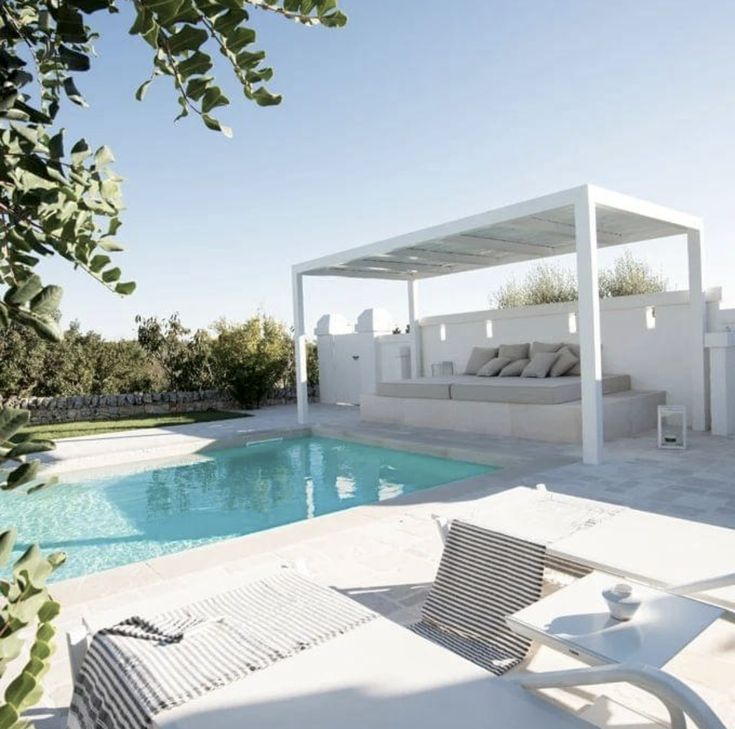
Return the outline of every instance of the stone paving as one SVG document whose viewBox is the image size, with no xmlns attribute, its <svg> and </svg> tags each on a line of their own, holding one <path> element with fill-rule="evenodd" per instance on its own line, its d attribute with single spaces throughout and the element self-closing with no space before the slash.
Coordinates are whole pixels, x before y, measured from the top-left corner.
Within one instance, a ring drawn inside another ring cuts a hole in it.
<svg viewBox="0 0 735 729">
<path fill-rule="evenodd" d="M 358 508 L 58 584 L 53 591 L 65 606 L 62 628 L 74 627 L 83 613 L 106 623 L 140 609 L 153 610 L 185 603 L 281 565 L 297 565 L 318 580 L 340 590 L 403 625 L 415 621 L 443 548 L 431 513 L 455 513 L 491 504 L 494 495 L 516 486 L 544 482 L 549 490 L 735 529 L 735 441 L 694 433 L 686 452 L 657 451 L 654 433 L 607 444 L 605 464 L 593 468 L 579 463 L 579 448 L 457 433 L 360 423 L 358 409 L 312 406 L 311 413 L 315 431 L 457 457 L 473 454 L 476 459 L 501 465 L 503 469 L 456 484 L 433 489 L 396 502 Z M 82 460 L 87 467 L 106 457 L 114 459 L 149 457 L 159 449 L 205 449 L 214 438 L 224 441 L 294 427 L 295 410 L 288 405 L 258 410 L 256 417 L 154 432 L 142 431 L 63 442 L 56 453 L 57 467 Z M 727 623 L 692 647 L 684 664 L 675 666 L 677 675 L 692 681 L 735 728 L 735 625 Z M 38 729 L 63 727 L 64 706 L 68 704 L 71 684 L 63 647 L 48 679 L 44 710 L 38 710 Z M 582 694 L 565 700 L 578 709 L 590 698 Z M 561 667 L 555 655 L 551 667 Z M 539 661 L 549 660 L 541 651 Z"/>
</svg>

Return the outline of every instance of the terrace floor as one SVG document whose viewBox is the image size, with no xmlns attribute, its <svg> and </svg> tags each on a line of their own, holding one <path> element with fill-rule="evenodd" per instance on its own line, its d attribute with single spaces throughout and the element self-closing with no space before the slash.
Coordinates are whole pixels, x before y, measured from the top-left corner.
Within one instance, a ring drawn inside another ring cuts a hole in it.
<svg viewBox="0 0 735 729">
<path fill-rule="evenodd" d="M 64 605 L 62 628 L 75 626 L 83 614 L 108 622 L 130 615 L 140 608 L 170 607 L 177 594 L 185 603 L 284 564 L 300 564 L 317 580 L 337 588 L 403 625 L 415 621 L 427 588 L 433 578 L 442 546 L 430 514 L 454 515 L 480 507 L 492 508 L 494 496 L 515 486 L 545 483 L 550 491 L 735 529 L 735 440 L 691 433 L 687 452 L 656 450 L 654 433 L 606 444 L 606 461 L 599 467 L 581 465 L 579 448 L 451 432 L 359 423 L 359 408 L 312 405 L 311 420 L 317 433 L 348 436 L 380 445 L 408 447 L 450 457 L 463 457 L 470 451 L 484 461 L 501 465 L 503 469 L 450 486 L 431 490 L 391 503 L 358 508 L 54 585 L 53 593 Z M 254 412 L 256 417 L 172 428 L 77 438 L 62 442 L 52 456 L 53 468 L 61 472 L 206 449 L 214 442 L 226 444 L 295 428 L 295 407 L 277 406 Z M 729 726 L 735 727 L 735 625 L 726 622 L 714 632 L 706 631 L 684 659 L 669 670 L 694 681 Z M 38 729 L 54 729 L 63 725 L 63 708 L 69 701 L 71 685 L 62 649 L 47 682 L 46 713 L 39 712 Z M 569 660 L 552 655 L 550 667 Z M 550 658 L 540 654 L 541 663 Z"/>
</svg>

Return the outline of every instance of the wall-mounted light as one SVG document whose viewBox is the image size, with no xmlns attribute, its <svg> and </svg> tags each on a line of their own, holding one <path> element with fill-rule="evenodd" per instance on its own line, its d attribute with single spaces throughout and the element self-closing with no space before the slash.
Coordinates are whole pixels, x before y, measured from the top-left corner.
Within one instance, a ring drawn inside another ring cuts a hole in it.
<svg viewBox="0 0 735 729">
<path fill-rule="evenodd" d="M 654 306 L 647 306 L 645 309 L 645 317 L 646 327 L 649 331 L 655 329 L 656 325 L 656 312 Z"/>
<path fill-rule="evenodd" d="M 492 320 L 486 320 L 485 324 L 486 336 L 490 340 L 493 336 L 493 324 Z"/>
<path fill-rule="evenodd" d="M 577 333 L 577 315 L 574 311 L 568 314 L 568 331 L 571 335 Z"/>
<path fill-rule="evenodd" d="M 440 336 L 440 341 L 444 342 L 445 340 L 446 342 L 446 325 L 441 323 L 439 332 Z"/>
</svg>

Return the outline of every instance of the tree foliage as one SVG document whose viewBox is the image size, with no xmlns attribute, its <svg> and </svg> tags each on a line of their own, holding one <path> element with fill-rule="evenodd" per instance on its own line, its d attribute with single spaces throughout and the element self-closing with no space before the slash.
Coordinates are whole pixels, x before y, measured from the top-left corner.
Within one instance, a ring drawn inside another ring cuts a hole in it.
<svg viewBox="0 0 735 729">
<path fill-rule="evenodd" d="M 213 359 L 217 382 L 223 384 L 237 401 L 243 405 L 258 407 L 278 384 L 286 385 L 293 360 L 293 338 L 285 325 L 270 316 L 259 314 L 239 325 L 222 320 L 215 323 L 216 338 L 213 343 Z"/>
<path fill-rule="evenodd" d="M 542 263 L 533 268 L 520 283 L 513 279 L 495 291 L 491 296 L 492 305 L 500 309 L 562 302 L 575 301 L 578 297 L 576 275 L 572 270 L 546 263 Z M 616 259 L 611 267 L 600 272 L 599 279 L 599 293 L 601 298 L 663 292 L 667 290 L 668 284 L 667 280 L 654 272 L 646 262 L 635 259 L 630 252 L 626 251 Z"/>
<path fill-rule="evenodd" d="M 106 340 L 99 333 L 92 331 L 83 332 L 77 322 L 72 322 L 63 334 L 61 342 L 49 342 L 29 330 L 13 324 L 0 334 L 0 397 L 19 396 L 64 396 L 82 394 L 101 394 L 163 390 L 167 388 L 166 378 L 158 363 L 134 340 Z"/>
<path fill-rule="evenodd" d="M 0 331 L 12 324 L 32 329 L 38 336 L 54 342 L 61 339 L 59 310 L 62 288 L 43 282 L 35 268 L 45 256 L 59 255 L 120 296 L 132 293 L 136 284 L 124 279 L 112 256 L 123 248 L 118 239 L 122 209 L 121 180 L 111 167 L 115 157 L 106 145 L 93 146 L 83 138 L 70 143 L 56 121 L 63 102 L 86 107 L 78 76 L 90 70 L 95 34 L 86 21 L 96 12 L 118 13 L 114 0 L 0 0 Z M 263 107 L 281 102 L 266 86 L 274 73 L 265 64 L 265 53 L 254 46 L 256 35 L 251 20 L 251 12 L 269 12 L 304 25 L 343 26 L 347 20 L 332 0 L 131 0 L 135 16 L 130 35 L 139 36 L 152 48 L 152 73 L 135 94 L 140 101 L 153 78 L 167 76 L 175 88 L 180 118 L 194 112 L 208 128 L 230 134 L 214 115 L 216 110 L 230 103 L 211 74 L 213 49 L 226 58 L 246 98 Z M 2 727 L 29 726 L 20 715 L 40 697 L 40 680 L 49 648 L 45 641 L 35 642 L 32 649 L 44 652 L 40 664 L 34 655 L 17 680 L 9 684 L 0 713 Z M 10 457 L 7 435 L 17 433 L 18 419 L 8 409 L 0 411 L 2 463 Z M 20 454 L 21 463 L 6 479 L 22 478 L 39 465 L 23 461 L 25 454 Z M 4 655 L 19 639 L 0 630 L 0 653 Z M 20 583 L 1 583 L 4 597 Z"/>
<path fill-rule="evenodd" d="M 206 330 L 198 330 L 192 335 L 190 330 L 182 325 L 178 314 L 174 314 L 164 321 L 156 317 L 135 317 L 138 324 L 138 342 L 142 349 L 157 362 L 163 372 L 166 389 L 189 391 L 216 387 L 212 369 L 212 338 Z"/>
</svg>

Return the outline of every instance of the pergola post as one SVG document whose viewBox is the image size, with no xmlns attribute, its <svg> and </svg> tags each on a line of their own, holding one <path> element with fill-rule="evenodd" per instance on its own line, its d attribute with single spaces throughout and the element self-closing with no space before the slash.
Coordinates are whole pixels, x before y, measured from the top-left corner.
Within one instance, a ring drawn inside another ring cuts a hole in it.
<svg viewBox="0 0 735 729">
<path fill-rule="evenodd" d="M 692 331 L 691 363 L 692 367 L 692 400 L 691 404 L 692 414 L 692 429 L 696 431 L 704 431 L 707 426 L 707 402 L 705 354 L 706 306 L 702 275 L 702 232 L 698 229 L 690 229 L 687 234 L 689 301 Z"/>
<path fill-rule="evenodd" d="M 599 287 L 598 278 L 596 208 L 589 189 L 585 187 L 575 205 L 575 223 L 578 293 L 578 326 L 581 362 L 582 430 L 583 462 L 587 464 L 599 464 L 602 458 L 603 442 L 603 415 Z"/>
<path fill-rule="evenodd" d="M 408 314 L 411 337 L 411 377 L 417 378 L 422 376 L 422 368 L 421 333 L 419 324 L 418 299 L 418 280 L 412 279 L 407 282 L 408 292 Z"/>
<path fill-rule="evenodd" d="M 294 315 L 294 336 L 297 412 L 298 424 L 306 424 L 308 417 L 307 357 L 306 352 L 305 320 L 304 313 L 303 275 L 293 271 L 292 284 Z"/>
</svg>

